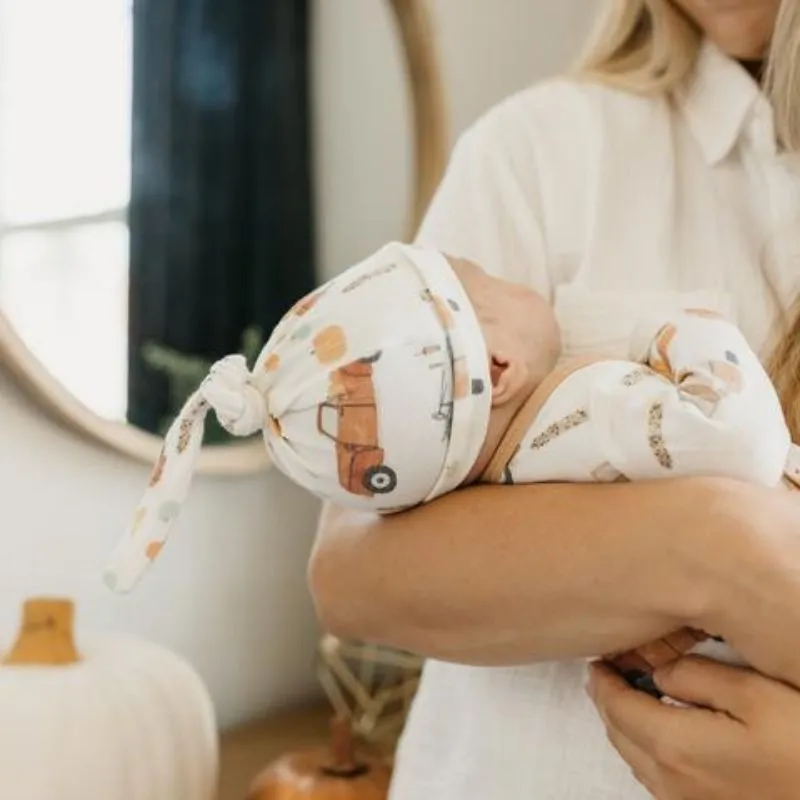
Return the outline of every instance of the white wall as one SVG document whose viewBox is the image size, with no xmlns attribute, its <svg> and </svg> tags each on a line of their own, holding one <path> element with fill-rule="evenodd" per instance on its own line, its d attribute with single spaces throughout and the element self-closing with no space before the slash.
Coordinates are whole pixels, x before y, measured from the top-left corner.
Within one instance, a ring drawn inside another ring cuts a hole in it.
<svg viewBox="0 0 800 800">
<path fill-rule="evenodd" d="M 388 2 L 376 0 L 318 0 L 315 17 L 317 58 L 314 69 L 316 121 L 317 199 L 320 222 L 319 258 L 323 277 L 330 277 L 389 239 L 404 236 L 407 210 L 411 201 L 411 134 L 401 55 L 392 27 L 393 21 Z M 540 78 L 554 74 L 569 64 L 589 29 L 599 0 L 429 0 L 440 44 L 441 62 L 447 88 L 451 140 L 494 102 Z"/>
<path fill-rule="evenodd" d="M 80 623 L 93 628 L 131 630 L 172 647 L 192 660 L 210 687 L 224 724 L 302 696 L 315 688 L 310 668 L 316 633 L 310 603 L 303 584 L 305 563 L 316 514 L 316 503 L 274 471 L 244 480 L 196 480 L 182 520 L 158 564 L 130 596 L 113 596 L 100 581 L 100 573 L 145 484 L 148 468 L 79 440 L 44 418 L 0 373 L 0 632 L 4 640 L 14 633 L 20 599 L 32 593 L 63 593 L 77 599 Z"/>
<path fill-rule="evenodd" d="M 0 372 L 0 639 L 12 637 L 19 602 L 30 593 L 64 593 L 77 598 L 80 623 L 91 628 L 131 630 L 166 644 L 191 659 L 209 685 L 225 725 L 315 692 L 312 664 L 316 630 L 304 582 L 304 567 L 313 532 L 317 504 L 275 472 L 238 480 L 198 479 L 178 530 L 153 571 L 132 595 L 117 599 L 99 582 L 99 573 L 143 487 L 149 467 L 126 460 L 63 431 L 39 414 Z M 408 126 L 400 60 L 385 4 L 372 0 L 318 0 L 315 13 L 318 206 L 321 219 L 319 249 L 323 275 L 331 275 L 387 239 L 403 236 L 405 211 L 410 199 Z M 493 101 L 564 64 L 579 40 L 596 0 L 563 0 L 555 5 L 537 0 L 432 0 L 441 42 L 455 135 Z"/>
</svg>

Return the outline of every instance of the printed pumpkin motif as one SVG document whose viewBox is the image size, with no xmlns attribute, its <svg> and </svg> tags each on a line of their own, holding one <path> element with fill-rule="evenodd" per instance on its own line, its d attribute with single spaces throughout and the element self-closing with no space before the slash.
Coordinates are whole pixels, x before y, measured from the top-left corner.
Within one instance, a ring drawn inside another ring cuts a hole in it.
<svg viewBox="0 0 800 800">
<path fill-rule="evenodd" d="M 277 371 L 280 365 L 281 361 L 280 356 L 275 353 L 270 353 L 264 360 L 263 364 L 263 368 L 265 372 L 270 373 Z"/>
<path fill-rule="evenodd" d="M 154 561 L 162 551 L 164 544 L 163 542 L 155 541 L 151 541 L 148 545 L 145 551 L 146 557 L 152 561 Z"/>
<path fill-rule="evenodd" d="M 332 325 L 324 328 L 313 337 L 313 352 L 320 364 L 330 364 L 340 360 L 346 355 L 347 349 L 347 341 L 345 332 L 341 326 L 337 325 Z"/>
</svg>

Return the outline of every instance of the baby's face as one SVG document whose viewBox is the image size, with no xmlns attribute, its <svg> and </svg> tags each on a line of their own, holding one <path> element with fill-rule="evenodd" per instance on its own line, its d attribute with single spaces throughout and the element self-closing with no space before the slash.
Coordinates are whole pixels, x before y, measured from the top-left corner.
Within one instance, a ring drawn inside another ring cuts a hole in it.
<svg viewBox="0 0 800 800">
<path fill-rule="evenodd" d="M 447 258 L 473 304 L 484 334 L 492 364 L 493 376 L 505 371 L 512 381 L 511 391 L 531 391 L 554 368 L 560 352 L 560 335 L 559 328 L 551 307 L 545 298 L 529 288 L 490 276 L 474 264 L 463 259 Z"/>
</svg>

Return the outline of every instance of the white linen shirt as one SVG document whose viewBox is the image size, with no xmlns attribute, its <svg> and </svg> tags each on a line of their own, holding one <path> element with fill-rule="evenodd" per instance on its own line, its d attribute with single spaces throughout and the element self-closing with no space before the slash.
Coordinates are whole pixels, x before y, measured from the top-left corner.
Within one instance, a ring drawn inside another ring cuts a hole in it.
<svg viewBox="0 0 800 800">
<path fill-rule="evenodd" d="M 446 175 L 419 234 L 419 241 L 476 261 L 492 274 L 534 287 L 551 299 L 563 331 L 564 357 L 587 354 L 623 357 L 637 315 L 664 307 L 713 307 L 730 315 L 756 350 L 764 354 L 780 316 L 797 294 L 800 250 L 800 180 L 777 153 L 770 106 L 746 71 L 706 43 L 692 85 L 674 97 L 644 98 L 594 84 L 563 79 L 550 81 L 513 96 L 483 117 L 457 143 Z M 606 741 L 604 730 L 584 691 L 585 663 L 579 661 L 506 668 L 479 668 L 429 661 L 399 748 L 391 800 L 633 800 L 649 797 Z"/>
</svg>

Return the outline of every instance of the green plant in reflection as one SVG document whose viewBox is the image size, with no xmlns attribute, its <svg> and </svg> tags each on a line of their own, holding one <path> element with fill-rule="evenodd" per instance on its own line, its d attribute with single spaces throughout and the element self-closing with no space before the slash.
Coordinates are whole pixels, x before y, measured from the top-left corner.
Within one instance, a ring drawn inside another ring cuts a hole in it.
<svg viewBox="0 0 800 800">
<path fill-rule="evenodd" d="M 148 343 L 141 348 L 142 358 L 151 369 L 166 376 L 169 386 L 170 410 L 159 423 L 158 434 L 164 435 L 187 399 L 197 388 L 208 373 L 214 361 L 201 356 L 186 353 L 154 343 Z M 252 367 L 264 344 L 263 332 L 260 328 L 253 326 L 246 329 L 242 334 L 240 351 Z M 217 444 L 230 442 L 232 438 L 219 424 L 214 415 L 210 414 L 206 421 L 204 440 L 206 444 Z"/>
</svg>

